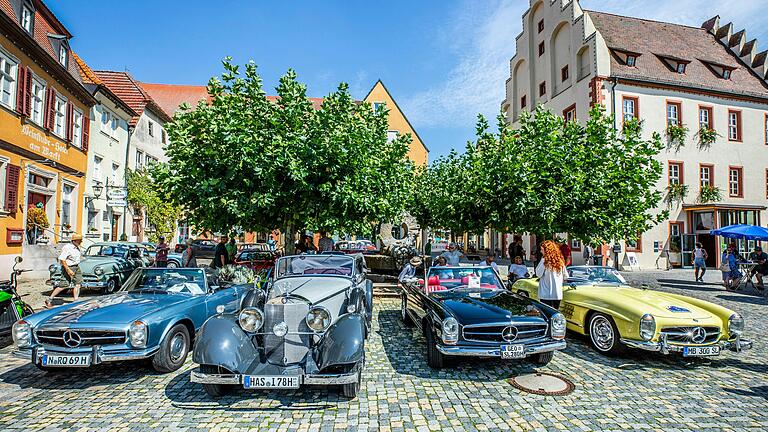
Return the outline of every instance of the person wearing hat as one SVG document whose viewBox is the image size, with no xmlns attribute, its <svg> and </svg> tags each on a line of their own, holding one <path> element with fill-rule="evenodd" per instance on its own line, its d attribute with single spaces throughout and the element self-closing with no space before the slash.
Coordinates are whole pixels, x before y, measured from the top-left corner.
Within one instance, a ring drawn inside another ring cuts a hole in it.
<svg viewBox="0 0 768 432">
<path fill-rule="evenodd" d="M 159 243 L 156 248 L 155 265 L 157 267 L 167 267 L 168 261 L 168 254 L 170 249 L 168 244 L 165 241 L 165 237 L 160 235 L 159 239 Z"/>
<path fill-rule="evenodd" d="M 413 256 L 410 260 L 404 267 L 398 277 L 398 281 L 401 285 L 405 280 L 414 278 L 416 275 L 417 269 L 422 263 L 422 259 L 417 256 Z"/>
<path fill-rule="evenodd" d="M 185 242 L 186 246 L 182 254 L 181 260 L 182 262 L 181 267 L 197 267 L 197 264 L 194 250 L 192 246 L 192 240 L 188 238 Z"/>
<path fill-rule="evenodd" d="M 456 243 L 451 242 L 448 247 L 448 250 L 443 252 L 441 255 L 446 259 L 448 266 L 455 266 L 459 265 L 460 261 L 464 256 L 462 252 L 458 250 Z"/>
<path fill-rule="evenodd" d="M 82 258 L 82 253 L 80 249 L 82 241 L 82 236 L 74 233 L 71 237 L 70 242 L 64 245 L 58 259 L 61 265 L 62 276 L 70 283 L 65 287 L 56 287 L 52 292 L 50 296 L 45 302 L 45 306 L 49 308 L 53 307 L 53 299 L 64 290 L 69 289 L 73 289 L 73 300 L 78 301 L 80 286 L 83 280 L 82 272 L 79 267 L 80 262 Z"/>
</svg>

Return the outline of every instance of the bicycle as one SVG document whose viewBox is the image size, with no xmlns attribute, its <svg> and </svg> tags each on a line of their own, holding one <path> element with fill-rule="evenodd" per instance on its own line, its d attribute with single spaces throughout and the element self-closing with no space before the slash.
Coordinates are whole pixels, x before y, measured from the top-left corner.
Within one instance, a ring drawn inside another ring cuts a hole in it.
<svg viewBox="0 0 768 432">
<path fill-rule="evenodd" d="M 23 273 L 32 270 L 21 269 L 17 269 L 18 264 L 24 260 L 18 255 L 15 259 L 15 263 L 12 269 L 10 280 L 6 281 L 0 281 L 0 337 L 10 334 L 13 324 L 22 318 L 34 313 L 34 310 L 22 299 L 17 290 L 18 284 L 18 277 Z"/>
</svg>

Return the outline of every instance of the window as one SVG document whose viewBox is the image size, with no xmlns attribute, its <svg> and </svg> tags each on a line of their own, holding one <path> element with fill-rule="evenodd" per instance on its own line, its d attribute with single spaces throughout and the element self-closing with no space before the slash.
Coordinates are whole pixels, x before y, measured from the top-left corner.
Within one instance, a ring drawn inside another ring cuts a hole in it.
<svg viewBox="0 0 768 432">
<path fill-rule="evenodd" d="M 667 102 L 667 125 L 669 126 L 673 125 L 677 126 L 681 124 L 681 104 L 676 102 Z"/>
<path fill-rule="evenodd" d="M 561 69 L 561 80 L 564 82 L 568 80 L 569 78 L 569 67 L 570 66 L 566 65 Z"/>
<path fill-rule="evenodd" d="M 0 103 L 10 108 L 14 108 L 16 92 L 17 63 L 8 56 L 2 51 L 0 51 Z"/>
<path fill-rule="evenodd" d="M 764 117 L 764 140 L 766 145 L 768 145 L 768 112 Z"/>
<path fill-rule="evenodd" d="M 398 131 L 390 130 L 391 131 L 387 131 L 387 141 L 388 143 L 393 141 L 397 139 L 399 137 L 399 133 Z"/>
<path fill-rule="evenodd" d="M 146 155 L 146 164 L 149 168 L 158 162 L 158 159 L 149 155 Z"/>
<path fill-rule="evenodd" d="M 73 127 L 72 136 L 72 145 L 77 147 L 82 148 L 82 137 L 83 117 L 83 113 L 75 108 L 72 113 L 72 129 Z"/>
<path fill-rule="evenodd" d="M 642 236 L 639 232 L 636 239 L 626 239 L 625 242 L 626 248 L 626 252 L 642 252 Z"/>
<path fill-rule="evenodd" d="M 683 166 L 682 162 L 674 162 L 670 161 L 668 164 L 668 185 L 678 185 L 683 183 Z"/>
<path fill-rule="evenodd" d="M 54 131 L 55 134 L 62 138 L 66 137 L 66 131 L 67 127 L 66 122 L 66 118 L 67 104 L 66 100 L 61 97 L 57 94 L 55 98 L 55 108 Z"/>
<path fill-rule="evenodd" d="M 148 120 L 148 132 L 149 136 L 154 136 L 154 125 L 152 121 L 150 120 Z"/>
<path fill-rule="evenodd" d="M 563 116 L 566 122 L 573 121 L 576 119 L 576 105 L 574 104 L 564 110 L 563 112 Z"/>
<path fill-rule="evenodd" d="M 713 129 L 712 122 L 712 107 L 699 107 L 699 117 L 700 129 Z"/>
<path fill-rule="evenodd" d="M 97 224 L 99 219 L 98 217 L 99 213 L 98 209 L 93 211 L 89 210 L 88 213 L 87 226 L 88 232 L 94 232 L 98 231 L 98 227 Z"/>
<path fill-rule="evenodd" d="M 543 41 L 539 43 L 538 48 L 538 55 L 541 56 L 545 53 L 545 44 Z"/>
<path fill-rule="evenodd" d="M 142 168 L 144 164 L 144 153 L 141 151 L 137 150 L 136 155 L 135 168 L 138 169 Z"/>
<path fill-rule="evenodd" d="M 44 100 L 46 87 L 44 83 L 33 77 L 30 99 L 31 97 L 31 108 L 30 119 L 37 124 L 42 126 L 44 119 Z"/>
<path fill-rule="evenodd" d="M 732 197 L 743 198 L 743 185 L 742 181 L 743 167 L 735 167 L 731 166 L 729 169 L 729 196 Z"/>
<path fill-rule="evenodd" d="M 723 79 L 727 79 L 726 80 L 730 79 L 731 74 L 731 70 L 727 69 L 724 69 L 723 74 Z"/>
<path fill-rule="evenodd" d="M 8 167 L 9 160 L 0 156 L 0 191 L 5 192 L 8 187 L 6 175 Z M 0 210 L 8 210 L 5 205 L 6 193 L 0 193 Z"/>
<path fill-rule="evenodd" d="M 700 164 L 700 187 L 709 186 L 714 186 L 713 175 L 714 168 L 713 165 L 705 164 Z"/>
<path fill-rule="evenodd" d="M 94 163 L 93 172 L 93 180 L 101 182 L 102 180 L 102 163 L 103 159 L 101 157 L 94 155 L 94 160 L 93 158 Z"/>
<path fill-rule="evenodd" d="M 166 144 L 167 139 L 165 130 L 163 129 L 161 129 L 161 140 L 162 144 Z"/>
<path fill-rule="evenodd" d="M 522 109 L 526 108 L 527 104 L 527 100 L 526 95 L 523 95 L 520 100 L 520 105 L 521 109 Z"/>
<path fill-rule="evenodd" d="M 64 44 L 59 45 L 59 61 L 62 65 L 66 66 L 67 64 L 67 50 Z"/>
<path fill-rule="evenodd" d="M 741 111 L 728 110 L 728 133 L 729 141 L 741 141 Z"/>
<path fill-rule="evenodd" d="M 21 25 L 27 32 L 32 33 L 33 25 L 33 13 L 28 7 L 24 6 L 21 12 Z"/>
<path fill-rule="evenodd" d="M 637 57 L 633 55 L 628 55 L 627 57 L 626 64 L 627 66 L 634 67 L 636 63 L 636 59 Z"/>
<path fill-rule="evenodd" d="M 573 239 L 573 237 L 570 242 L 570 246 L 572 250 L 573 251 L 577 251 L 575 252 L 581 251 L 582 245 L 581 241 L 577 239 Z"/>
<path fill-rule="evenodd" d="M 71 229 L 71 225 L 74 220 L 76 220 L 76 213 L 74 216 L 71 211 L 74 209 L 73 202 L 73 198 L 74 186 L 66 183 L 64 183 L 62 187 L 62 196 L 61 217 L 61 221 L 62 231 L 69 230 Z"/>
<path fill-rule="evenodd" d="M 118 185 L 118 179 L 119 165 L 113 162 L 112 166 L 111 179 L 111 183 L 114 185 Z"/>
<path fill-rule="evenodd" d="M 686 69 L 686 64 L 684 63 L 677 63 L 677 67 L 676 69 L 678 74 L 684 74 Z"/>
<path fill-rule="evenodd" d="M 639 119 L 639 109 L 638 98 L 625 96 L 622 103 L 623 115 L 624 120 L 635 119 Z"/>
<path fill-rule="evenodd" d="M 538 22 L 537 30 L 538 28 L 538 33 L 539 33 L 543 32 L 544 28 L 544 21 L 543 19 Z"/>
<path fill-rule="evenodd" d="M 577 57 L 577 61 L 578 79 L 580 80 L 590 74 L 590 66 L 589 51 L 589 47 L 585 46 L 578 52 Z"/>
<path fill-rule="evenodd" d="M 546 82 L 543 82 L 539 84 L 539 96 L 544 96 L 546 93 Z"/>
<path fill-rule="evenodd" d="M 380 102 L 374 102 L 373 101 L 372 106 L 374 113 L 379 113 L 383 108 L 384 110 L 384 103 Z"/>
</svg>

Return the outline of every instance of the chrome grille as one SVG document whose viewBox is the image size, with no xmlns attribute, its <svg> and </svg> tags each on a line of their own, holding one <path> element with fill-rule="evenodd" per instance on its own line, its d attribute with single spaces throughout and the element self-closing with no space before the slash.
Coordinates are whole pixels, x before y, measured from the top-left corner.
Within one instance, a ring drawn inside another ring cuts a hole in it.
<svg viewBox="0 0 768 432">
<path fill-rule="evenodd" d="M 311 330 L 307 326 L 305 320 L 310 306 L 302 300 L 289 298 L 285 304 L 282 298 L 271 299 L 265 306 L 264 344 L 268 361 L 273 364 L 280 365 L 285 365 L 299 363 L 306 357 L 310 347 Z M 289 332 L 283 338 L 273 334 L 273 327 L 280 322 L 286 322 Z"/>
<path fill-rule="evenodd" d="M 41 344 L 62 347 L 68 347 L 64 342 L 64 333 L 69 330 L 76 333 L 80 336 L 81 342 L 79 346 L 84 346 L 105 345 L 122 344 L 126 342 L 127 336 L 125 331 L 115 330 L 71 329 L 56 329 L 52 330 L 40 329 L 35 332 L 35 337 Z"/>
<path fill-rule="evenodd" d="M 547 322 L 526 322 L 524 323 L 501 323 L 485 325 L 468 325 L 463 327 L 463 338 L 467 341 L 485 343 L 517 343 L 529 341 L 547 336 L 548 326 Z M 512 328 L 517 336 L 512 339 L 505 339 L 503 335 L 508 327 Z"/>
<path fill-rule="evenodd" d="M 699 327 L 706 331 L 706 336 L 703 342 L 695 342 L 692 340 L 694 329 L 699 328 L 698 326 L 691 326 L 689 327 L 670 327 L 662 328 L 660 333 L 667 336 L 667 342 L 674 344 L 708 344 L 716 342 L 720 339 L 720 328 L 715 326 Z"/>
</svg>

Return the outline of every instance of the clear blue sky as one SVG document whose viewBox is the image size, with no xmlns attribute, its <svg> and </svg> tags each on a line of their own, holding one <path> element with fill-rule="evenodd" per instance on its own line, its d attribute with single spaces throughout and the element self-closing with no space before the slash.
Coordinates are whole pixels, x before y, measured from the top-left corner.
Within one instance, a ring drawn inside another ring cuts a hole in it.
<svg viewBox="0 0 768 432">
<path fill-rule="evenodd" d="M 211 76 L 221 73 L 220 60 L 228 55 L 241 64 L 254 59 L 268 88 L 274 88 L 280 75 L 293 67 L 308 86 L 309 95 L 321 97 L 334 89 L 340 81 L 348 82 L 354 97 L 362 99 L 378 78 L 382 79 L 431 151 L 430 160 L 453 149 L 462 150 L 474 133 L 474 120 L 478 112 L 494 117 L 504 96 L 504 82 L 508 75 L 508 61 L 514 54 L 515 38 L 521 29 L 521 16 L 529 4 L 528 0 L 503 0 L 345 1 L 289 0 L 277 1 L 121 0 L 45 0 L 48 5 L 74 36 L 71 47 L 95 69 L 128 70 L 139 81 L 182 84 L 205 84 Z M 658 0 L 581 0 L 583 8 L 695 25 L 718 13 L 724 22 L 732 20 L 737 28 L 747 27 L 747 37 L 756 37 L 768 49 L 768 19 L 764 12 L 765 0 L 722 0 L 716 3 L 702 0 L 680 0 L 673 2 Z"/>
</svg>

